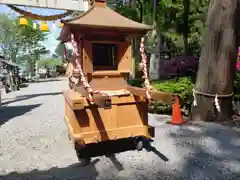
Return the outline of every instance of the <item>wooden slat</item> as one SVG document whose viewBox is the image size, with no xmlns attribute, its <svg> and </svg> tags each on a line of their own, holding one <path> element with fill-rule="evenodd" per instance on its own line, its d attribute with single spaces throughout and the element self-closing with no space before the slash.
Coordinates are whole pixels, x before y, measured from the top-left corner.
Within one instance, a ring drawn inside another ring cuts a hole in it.
<svg viewBox="0 0 240 180">
<path fill-rule="evenodd" d="M 162 101 L 164 103 L 168 104 L 172 104 L 173 101 L 175 96 L 176 96 L 176 94 L 164 92 L 156 91 L 151 91 L 150 93 L 152 101 L 153 100 L 158 101 Z M 127 86 L 126 89 L 126 90 L 130 91 L 133 95 L 146 97 L 146 90 L 144 88 L 140 88 L 131 86 Z"/>
<path fill-rule="evenodd" d="M 72 90 L 67 90 L 63 92 L 64 97 L 65 99 L 71 107 L 73 110 L 77 110 L 84 109 L 84 100 L 85 98 L 79 93 Z"/>
<path fill-rule="evenodd" d="M 98 105 L 98 107 L 103 108 L 105 108 L 105 102 L 110 100 L 110 97 L 101 95 L 102 94 L 93 94 L 93 100 L 96 105 Z"/>
<path fill-rule="evenodd" d="M 132 137 L 141 136 L 148 138 L 153 138 L 155 135 L 154 131 L 154 127 L 143 125 L 140 125 L 136 126 L 128 126 L 119 128 L 102 130 L 92 131 L 81 133 L 74 133 L 70 134 L 74 141 L 76 142 L 80 142 L 80 143 L 84 142 L 85 144 L 101 142 L 101 141 L 114 140 L 119 139 Z"/>
<path fill-rule="evenodd" d="M 84 73 L 93 73 L 93 64 L 92 49 L 92 42 L 84 40 L 83 43 L 83 69 Z"/>
<path fill-rule="evenodd" d="M 126 43 L 122 43 L 118 45 L 118 70 L 121 71 L 125 72 L 130 73 L 132 68 L 132 59 L 131 48 L 131 44 L 128 42 L 124 42 Z"/>
</svg>

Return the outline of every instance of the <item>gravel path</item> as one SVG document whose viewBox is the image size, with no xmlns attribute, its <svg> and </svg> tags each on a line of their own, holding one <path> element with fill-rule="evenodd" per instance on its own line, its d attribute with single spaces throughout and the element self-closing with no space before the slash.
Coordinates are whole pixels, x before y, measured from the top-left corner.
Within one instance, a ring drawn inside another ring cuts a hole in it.
<svg viewBox="0 0 240 180">
<path fill-rule="evenodd" d="M 227 179 L 240 179 L 240 130 L 222 126 L 217 124 L 207 124 L 199 123 L 195 125 L 178 127 L 165 124 L 163 121 L 170 118 L 167 116 L 156 116 L 150 115 L 150 123 L 156 127 L 156 137 L 150 149 L 139 152 L 133 150 L 119 153 L 114 156 L 108 157 L 102 156 L 94 158 L 91 164 L 85 167 L 79 167 L 77 159 L 72 144 L 68 139 L 66 126 L 63 120 L 63 98 L 61 94 L 62 90 L 68 87 L 66 80 L 33 83 L 19 91 L 8 94 L 3 102 L 3 106 L 0 109 L 0 179 L 3 180 L 17 179 L 22 180 L 64 180 L 97 179 L 101 180 L 116 179 L 123 180 L 127 179 L 134 180 L 179 179 L 188 180 L 192 179 L 203 180 L 214 179 L 218 180 Z"/>
</svg>

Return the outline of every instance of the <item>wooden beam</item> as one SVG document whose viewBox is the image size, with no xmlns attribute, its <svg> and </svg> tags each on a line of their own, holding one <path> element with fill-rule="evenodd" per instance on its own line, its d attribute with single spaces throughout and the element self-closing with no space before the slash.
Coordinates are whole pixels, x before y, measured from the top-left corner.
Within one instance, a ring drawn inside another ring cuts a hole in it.
<svg viewBox="0 0 240 180">
<path fill-rule="evenodd" d="M 164 103 L 168 104 L 172 104 L 173 101 L 175 96 L 176 96 L 176 94 L 164 92 L 156 91 L 152 91 L 150 92 L 151 98 L 152 100 L 157 101 L 162 101 Z M 143 88 L 135 87 L 131 86 L 127 86 L 126 89 L 126 90 L 130 91 L 133 95 L 137 96 L 141 96 L 146 98 L 146 90 Z"/>
<path fill-rule="evenodd" d="M 101 108 L 111 108 L 111 99 L 110 97 L 99 94 L 93 94 L 93 100 L 96 105 Z"/>
<path fill-rule="evenodd" d="M 63 91 L 63 96 L 64 94 L 65 101 L 67 101 L 67 102 L 73 110 L 77 110 L 84 109 L 84 103 L 85 105 L 84 97 L 79 93 L 72 90 L 65 90 L 67 91 Z"/>
<path fill-rule="evenodd" d="M 93 94 L 92 99 L 93 97 L 93 101 L 98 107 L 103 108 L 109 108 L 107 105 L 106 107 L 107 103 L 110 103 L 110 108 L 111 106 L 111 99 L 110 97 L 99 94 Z M 84 100 L 85 98 L 84 103 L 84 107 L 87 107 L 91 104 L 87 101 L 88 95 L 88 93 L 84 87 L 80 85 L 76 87 L 74 92 L 81 95 Z"/>
</svg>

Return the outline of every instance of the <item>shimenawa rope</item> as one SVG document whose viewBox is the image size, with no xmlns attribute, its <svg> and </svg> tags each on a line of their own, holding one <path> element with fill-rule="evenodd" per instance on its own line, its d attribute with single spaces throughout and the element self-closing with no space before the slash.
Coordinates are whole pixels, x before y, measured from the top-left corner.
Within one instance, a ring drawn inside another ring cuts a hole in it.
<svg viewBox="0 0 240 180">
<path fill-rule="evenodd" d="M 221 108 L 220 107 L 218 98 L 230 97 L 233 96 L 234 93 L 224 95 L 214 94 L 206 93 L 198 91 L 194 89 L 192 89 L 193 93 L 193 99 L 194 97 L 193 104 L 196 108 L 197 105 L 196 94 L 207 96 L 212 97 L 214 97 L 214 102 L 215 106 L 219 113 L 221 110 Z"/>
</svg>

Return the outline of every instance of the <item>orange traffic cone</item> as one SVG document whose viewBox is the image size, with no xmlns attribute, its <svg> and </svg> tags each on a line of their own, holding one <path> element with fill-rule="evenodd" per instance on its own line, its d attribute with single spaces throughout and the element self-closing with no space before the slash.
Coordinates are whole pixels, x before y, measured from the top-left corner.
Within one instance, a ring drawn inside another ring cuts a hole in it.
<svg viewBox="0 0 240 180">
<path fill-rule="evenodd" d="M 176 125 L 181 125 L 185 123 L 186 122 L 182 119 L 180 106 L 179 104 L 179 100 L 177 96 L 176 97 L 176 101 L 173 105 L 172 112 L 172 119 L 171 124 Z"/>
</svg>

